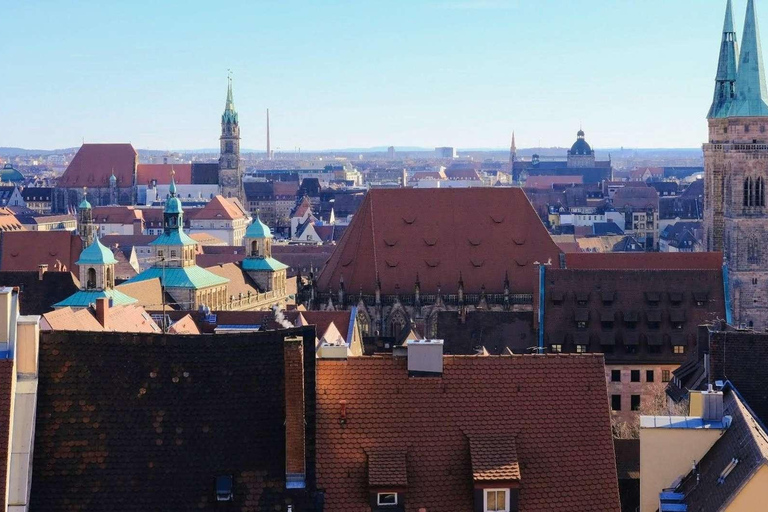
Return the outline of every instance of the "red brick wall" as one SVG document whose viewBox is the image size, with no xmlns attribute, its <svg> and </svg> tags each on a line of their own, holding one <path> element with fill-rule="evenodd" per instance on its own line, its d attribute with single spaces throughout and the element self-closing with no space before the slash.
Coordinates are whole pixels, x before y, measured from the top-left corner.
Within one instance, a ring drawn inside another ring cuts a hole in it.
<svg viewBox="0 0 768 512">
<path fill-rule="evenodd" d="M 305 473 L 305 413 L 304 390 L 303 347 L 301 337 L 295 338 L 286 338 L 284 343 L 285 387 L 285 402 L 286 420 L 285 424 L 286 446 L 286 473 Z"/>
</svg>

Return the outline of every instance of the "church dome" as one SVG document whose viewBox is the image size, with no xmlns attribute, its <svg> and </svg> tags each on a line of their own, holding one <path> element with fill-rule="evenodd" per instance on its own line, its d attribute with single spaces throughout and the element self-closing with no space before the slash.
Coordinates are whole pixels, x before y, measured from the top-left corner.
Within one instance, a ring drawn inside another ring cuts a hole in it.
<svg viewBox="0 0 768 512">
<path fill-rule="evenodd" d="M 79 258 L 76 262 L 77 265 L 93 265 L 116 264 L 117 262 L 112 252 L 96 238 L 92 244 L 82 251 Z"/>
<path fill-rule="evenodd" d="M 82 201 L 80 202 L 78 206 L 78 210 L 91 209 L 92 207 L 89 201 L 84 197 Z"/>
<path fill-rule="evenodd" d="M 0 172 L 0 181 L 5 182 L 20 182 L 24 181 L 24 176 L 10 164 L 5 164 Z"/>
<path fill-rule="evenodd" d="M 271 230 L 266 224 L 261 221 L 258 214 L 257 215 L 253 222 L 247 229 L 245 235 L 248 238 L 272 238 Z"/>
<path fill-rule="evenodd" d="M 580 129 L 577 133 L 577 140 L 572 146 L 569 152 L 570 155 L 589 155 L 594 154 L 590 146 L 586 141 L 584 131 Z"/>
</svg>

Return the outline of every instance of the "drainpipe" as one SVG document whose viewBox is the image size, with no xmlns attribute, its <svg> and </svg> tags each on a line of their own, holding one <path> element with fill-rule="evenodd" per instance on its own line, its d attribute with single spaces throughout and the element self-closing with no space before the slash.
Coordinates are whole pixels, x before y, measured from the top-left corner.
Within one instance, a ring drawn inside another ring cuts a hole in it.
<svg viewBox="0 0 768 512">
<path fill-rule="evenodd" d="M 726 321 L 728 325 L 732 325 L 732 313 L 730 293 L 729 284 L 728 267 L 727 262 L 724 262 L 722 266 L 723 281 L 724 287 L 725 309 L 726 317 Z"/>
<path fill-rule="evenodd" d="M 544 354 L 544 314 L 545 292 L 544 288 L 545 284 L 545 272 L 546 266 L 542 263 L 539 267 L 539 301 L 538 310 L 538 354 Z"/>
</svg>

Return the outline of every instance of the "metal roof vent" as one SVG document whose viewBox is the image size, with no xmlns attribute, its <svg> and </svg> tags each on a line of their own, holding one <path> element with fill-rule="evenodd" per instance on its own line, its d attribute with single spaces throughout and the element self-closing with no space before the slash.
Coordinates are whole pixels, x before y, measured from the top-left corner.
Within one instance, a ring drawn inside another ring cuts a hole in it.
<svg viewBox="0 0 768 512">
<path fill-rule="evenodd" d="M 407 342 L 407 361 L 409 376 L 426 377 L 442 376 L 443 371 L 443 340 L 412 340 Z"/>
<path fill-rule="evenodd" d="M 216 477 L 216 500 L 220 502 L 225 501 L 233 501 L 233 495 L 232 491 L 233 487 L 233 477 L 230 475 Z"/>
</svg>

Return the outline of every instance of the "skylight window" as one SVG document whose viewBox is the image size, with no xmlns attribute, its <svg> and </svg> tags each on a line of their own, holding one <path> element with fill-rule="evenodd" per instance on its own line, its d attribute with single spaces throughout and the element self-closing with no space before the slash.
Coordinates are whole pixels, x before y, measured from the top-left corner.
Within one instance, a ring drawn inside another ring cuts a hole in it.
<svg viewBox="0 0 768 512">
<path fill-rule="evenodd" d="M 733 458 L 721 473 L 718 479 L 718 484 L 723 484 L 731 472 L 735 469 L 739 462 L 739 459 Z"/>
</svg>

